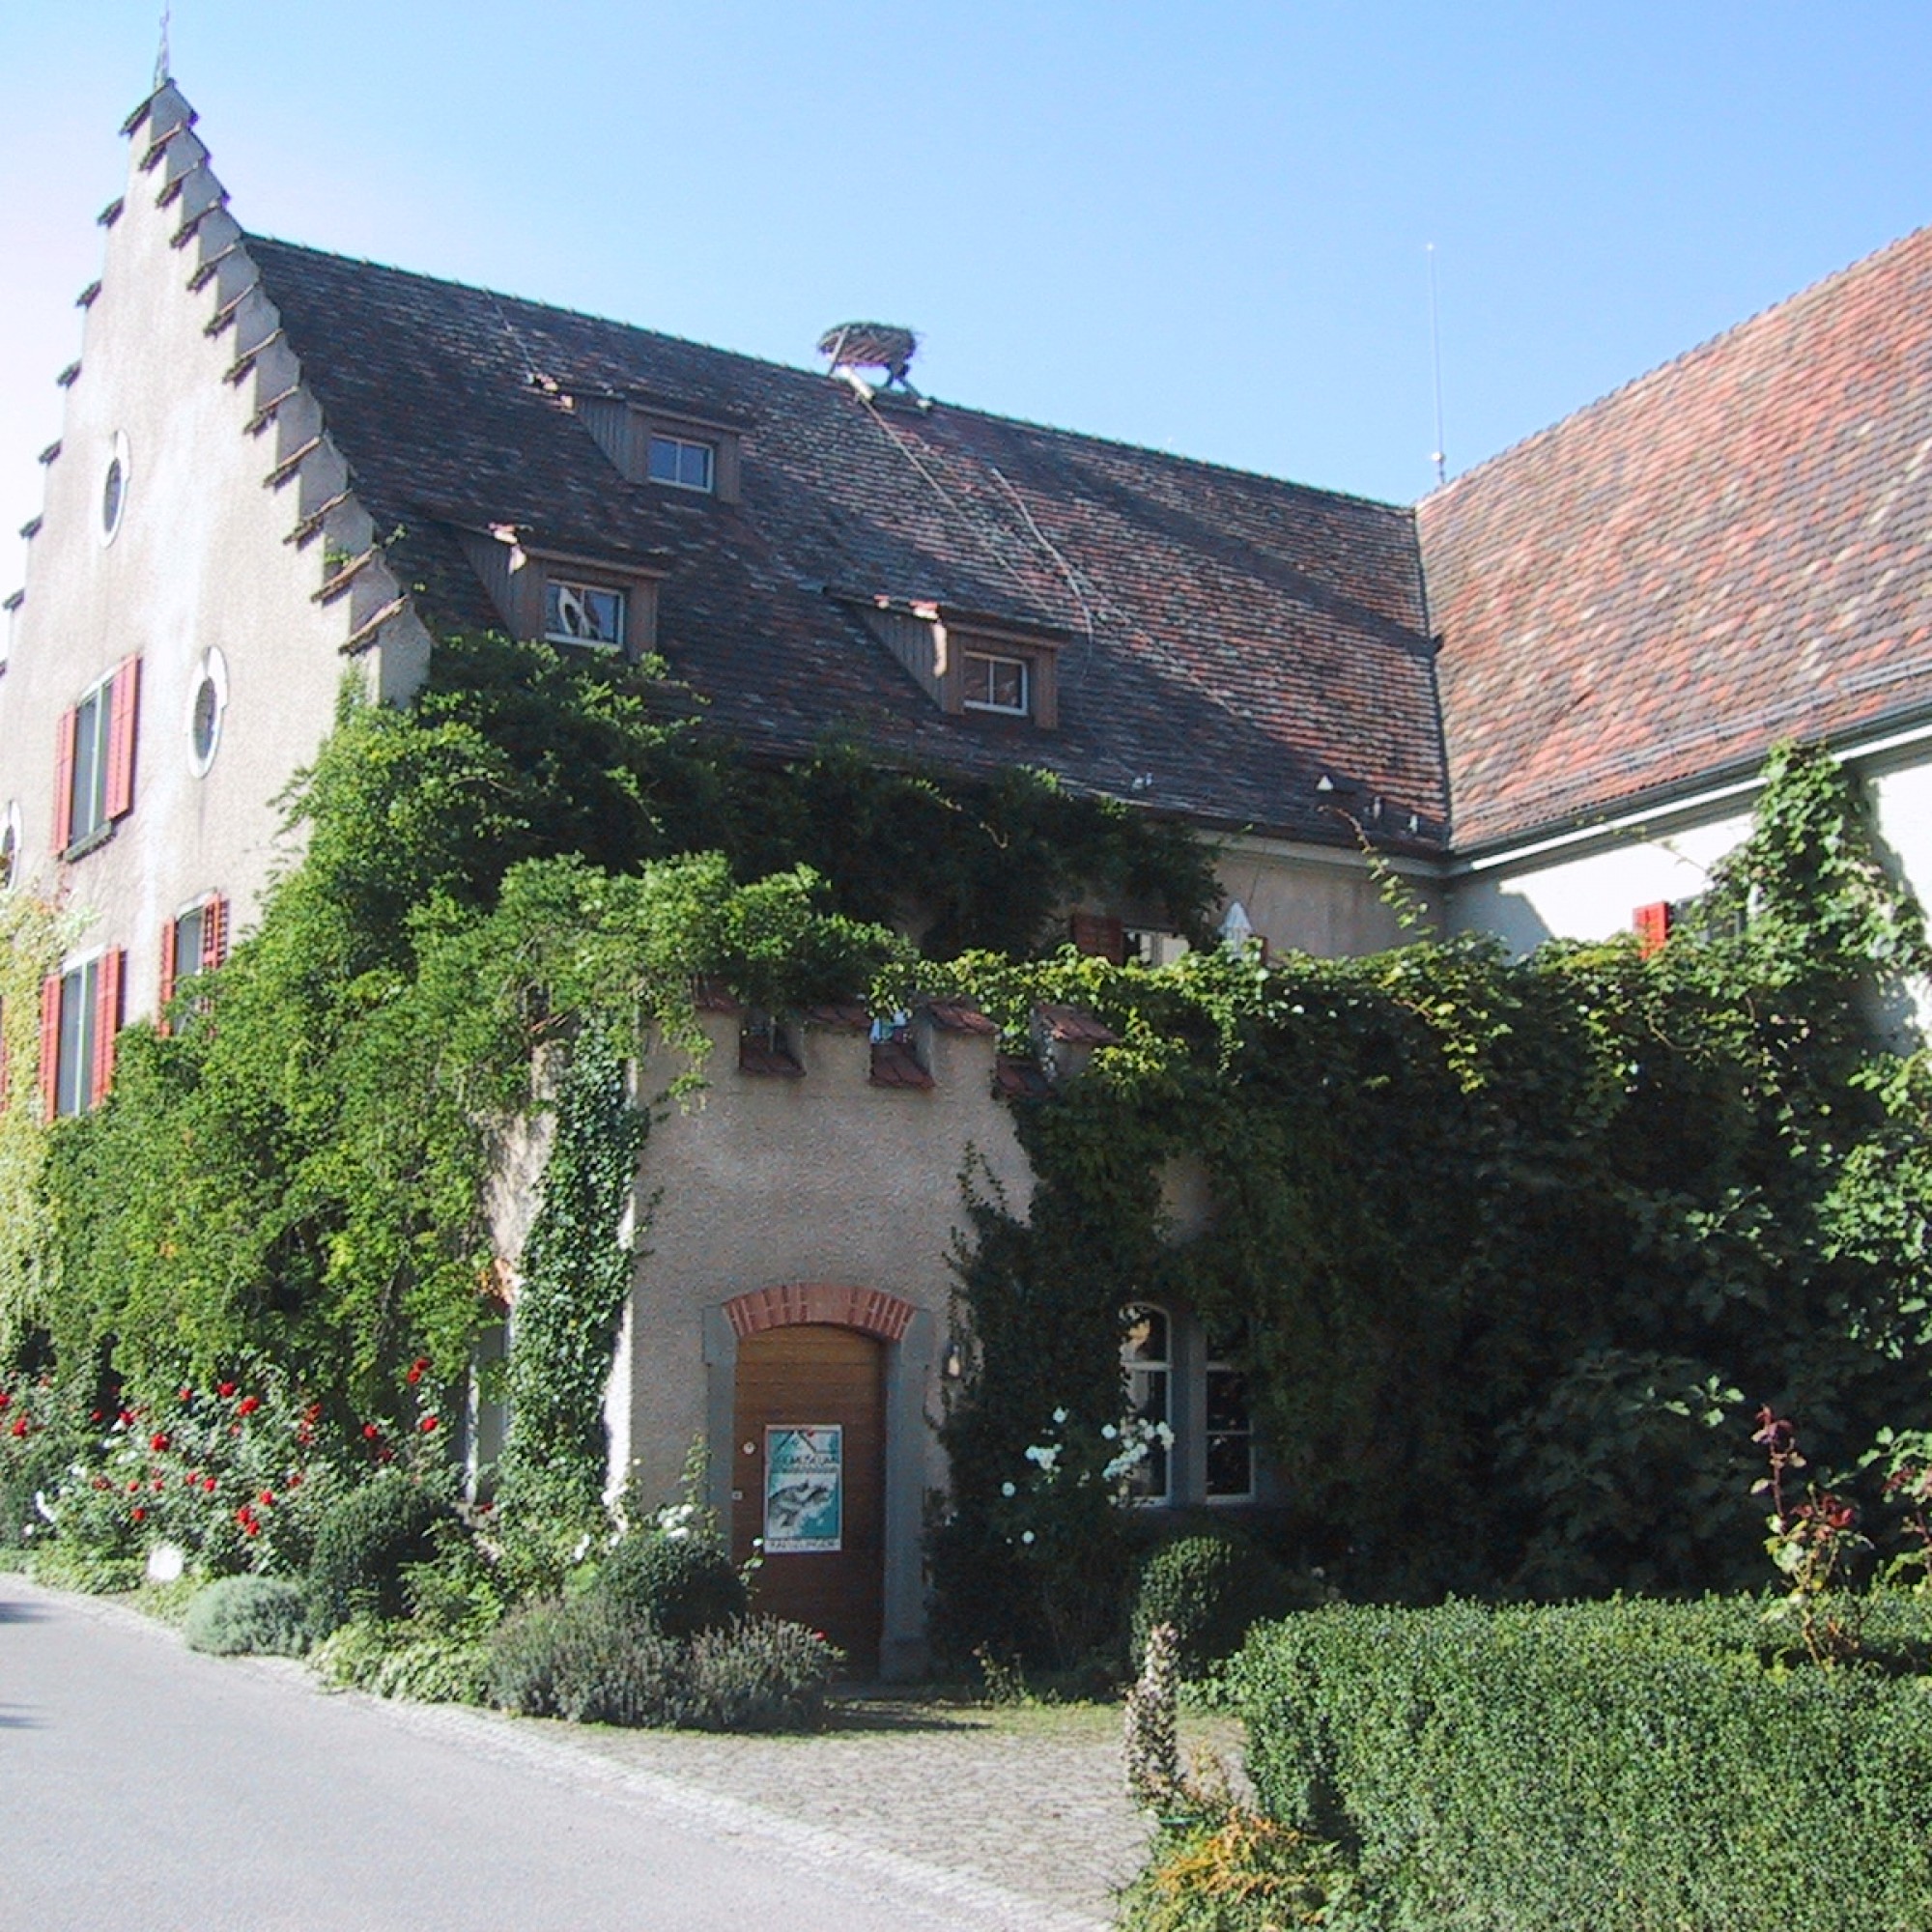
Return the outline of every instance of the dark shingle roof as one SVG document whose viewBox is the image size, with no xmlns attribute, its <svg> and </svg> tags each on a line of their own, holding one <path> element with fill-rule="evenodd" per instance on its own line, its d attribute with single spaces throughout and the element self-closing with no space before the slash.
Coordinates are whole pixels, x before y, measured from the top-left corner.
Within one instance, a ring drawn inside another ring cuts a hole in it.
<svg viewBox="0 0 1932 1932">
<path fill-rule="evenodd" d="M 795 754 L 839 732 L 860 733 L 885 756 L 914 758 L 971 773 L 1020 760 L 1055 770 L 1071 783 L 1201 820 L 1343 843 L 1378 795 L 1385 828 L 1419 820 L 1418 849 L 1438 845 L 1447 803 L 1412 512 L 948 406 L 869 410 L 828 377 L 388 269 L 251 239 L 270 293 L 379 526 L 403 526 L 398 571 L 422 584 L 432 619 L 477 628 L 497 621 L 454 535 L 455 527 L 515 523 L 558 548 L 610 555 L 664 554 L 660 645 L 675 671 L 712 700 L 710 715 L 755 753 Z M 935 601 L 1068 633 L 1061 651 L 1060 730 L 943 715 L 831 589 Z M 743 499 L 734 506 L 626 481 L 548 383 L 566 395 L 646 392 L 663 404 L 742 424 Z"/>
<path fill-rule="evenodd" d="M 1464 851 L 1582 819 L 1757 762 L 1777 739 L 1838 737 L 1932 705 L 1932 229 L 1923 230 L 1753 319 L 1479 468 L 1423 501 L 1418 514 L 1441 683 L 1457 847 Z"/>
</svg>

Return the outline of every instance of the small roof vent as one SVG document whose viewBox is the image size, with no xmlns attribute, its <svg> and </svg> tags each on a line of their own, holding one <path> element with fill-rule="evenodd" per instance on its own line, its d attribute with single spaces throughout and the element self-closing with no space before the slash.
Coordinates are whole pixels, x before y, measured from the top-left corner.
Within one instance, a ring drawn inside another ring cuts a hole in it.
<svg viewBox="0 0 1932 1932">
<path fill-rule="evenodd" d="M 864 384 L 857 371 L 877 368 L 885 373 L 886 385 L 915 395 L 908 379 L 909 364 L 918 348 L 918 335 L 910 328 L 871 322 L 849 322 L 827 330 L 818 342 L 818 352 L 831 359 L 830 373 L 872 393 L 872 385 Z"/>
</svg>

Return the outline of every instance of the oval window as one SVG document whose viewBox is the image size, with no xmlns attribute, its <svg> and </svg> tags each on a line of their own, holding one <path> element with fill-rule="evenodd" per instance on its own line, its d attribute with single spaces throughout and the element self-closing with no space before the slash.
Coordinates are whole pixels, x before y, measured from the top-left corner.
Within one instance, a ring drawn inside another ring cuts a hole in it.
<svg viewBox="0 0 1932 1932">
<path fill-rule="evenodd" d="M 191 689 L 186 725 L 190 752 L 189 763 L 194 776 L 204 776 L 213 764 L 219 744 L 228 696 L 225 662 L 219 649 L 210 648 L 203 656 L 197 668 Z"/>
<path fill-rule="evenodd" d="M 112 542 L 122 523 L 127 501 L 130 466 L 126 435 L 118 432 L 114 438 L 110 457 L 102 478 L 100 501 L 101 540 L 103 544 Z"/>
</svg>

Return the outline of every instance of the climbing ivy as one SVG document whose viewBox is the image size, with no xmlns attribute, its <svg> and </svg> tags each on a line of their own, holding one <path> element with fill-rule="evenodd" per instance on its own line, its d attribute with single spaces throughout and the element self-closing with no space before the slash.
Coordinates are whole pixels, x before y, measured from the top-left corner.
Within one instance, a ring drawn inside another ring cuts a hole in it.
<svg viewBox="0 0 1932 1932">
<path fill-rule="evenodd" d="M 1057 1405 L 1090 1431 L 1120 1410 L 1119 1311 L 1132 1297 L 1176 1298 L 1239 1345 L 1283 1494 L 1271 1528 L 1286 1549 L 1370 1593 L 1699 1587 L 1749 1572 L 1755 1556 L 1745 1417 L 1766 1400 L 1812 1424 L 1821 1461 L 1847 1469 L 1884 1424 L 1928 1412 L 1932 1078 L 1886 1031 L 1928 959 L 1918 909 L 1884 867 L 1859 789 L 1831 759 L 1786 749 L 1771 761 L 1753 833 L 1664 952 L 1553 943 L 1519 961 L 1472 937 L 1344 961 L 1193 955 L 1166 974 L 1081 961 L 964 960 L 953 978 L 1015 1029 L 1040 1000 L 1085 1005 L 1121 1036 L 1075 1085 L 1021 1110 L 1020 1133 L 1040 1181 L 1027 1212 L 980 1202 L 959 1289 L 980 1343 L 945 1428 L 954 1454 L 956 1510 L 934 1546 L 947 1626 L 956 1635 L 1037 1597 L 987 1583 L 1026 1565 L 990 1506 Z M 1162 1175 L 1199 1168 L 1213 1205 L 1206 1231 L 1177 1241 L 1156 1213 Z"/>
<path fill-rule="evenodd" d="M 218 974 L 196 980 L 170 1034 L 128 1030 L 109 1104 L 43 1134 L 31 1109 L 8 1114 L 46 1158 L 24 1181 L 37 1206 L 17 1220 L 20 1279 L 60 1285 L 42 1296 L 59 1360 L 90 1378 L 104 1359 L 134 1392 L 255 1352 L 281 1363 L 348 1419 L 407 1422 L 418 1392 L 404 1372 L 426 1355 L 439 1386 L 465 1375 L 494 1255 L 484 1193 L 508 1124 L 551 1104 L 530 1091 L 532 1056 L 602 1038 L 630 1053 L 648 1031 L 701 1061 L 693 990 L 713 980 L 774 1010 L 859 992 L 909 948 L 868 915 L 932 894 L 930 920 L 1039 934 L 1084 866 L 1197 920 L 1212 881 L 1171 833 L 1025 776 L 971 784 L 859 768 L 836 751 L 787 770 L 744 767 L 655 668 L 487 637 L 440 643 L 430 687 L 406 710 L 345 699 L 335 730 L 285 799 L 307 850 L 270 892 L 259 923 Z M 1003 848 L 1053 846 L 1057 822 L 1075 860 L 1034 861 L 1004 895 L 995 886 Z M 914 800 L 937 847 L 915 867 L 903 833 Z M 830 854 L 836 880 L 798 863 L 794 843 Z M 554 1199 L 592 1205 L 573 1182 Z M 9 955 L 31 978 L 26 946 Z M 602 1218 L 581 1239 L 609 1238 Z"/>
<path fill-rule="evenodd" d="M 0 885 L 0 1365 L 18 1356 L 33 1335 L 44 1331 L 49 1312 L 45 1260 L 49 1234 L 43 1179 L 48 1136 L 36 1097 L 40 1075 L 40 1021 L 42 986 L 75 935 L 75 921 L 28 890 L 9 882 Z"/>
<path fill-rule="evenodd" d="M 635 1245 L 621 1226 L 632 1196 L 648 1120 L 627 1094 L 624 1054 L 608 1027 L 593 1024 L 578 1036 L 557 1085 L 550 1152 L 544 1169 L 540 1206 L 524 1250 L 508 1374 L 510 1428 L 499 1471 L 497 1504 L 526 1548 L 535 1543 L 551 1548 L 557 1566 L 601 1519 L 609 1448 L 602 1408 L 624 1303 L 632 1283 Z"/>
</svg>

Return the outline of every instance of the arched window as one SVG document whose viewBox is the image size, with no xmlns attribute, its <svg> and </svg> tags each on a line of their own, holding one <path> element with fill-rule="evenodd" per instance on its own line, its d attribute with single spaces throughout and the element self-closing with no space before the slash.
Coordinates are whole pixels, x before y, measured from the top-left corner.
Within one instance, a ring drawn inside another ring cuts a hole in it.
<svg viewBox="0 0 1932 1932">
<path fill-rule="evenodd" d="M 1172 1323 L 1168 1310 L 1153 1304 L 1134 1304 L 1126 1310 L 1122 1358 L 1126 1379 L 1127 1414 L 1153 1429 L 1171 1428 L 1173 1386 Z M 1136 1501 L 1156 1504 L 1171 1500 L 1171 1454 L 1164 1439 L 1151 1440 L 1148 1455 L 1130 1476 L 1130 1492 Z"/>
</svg>

